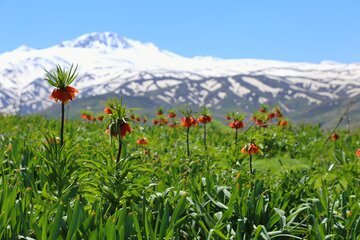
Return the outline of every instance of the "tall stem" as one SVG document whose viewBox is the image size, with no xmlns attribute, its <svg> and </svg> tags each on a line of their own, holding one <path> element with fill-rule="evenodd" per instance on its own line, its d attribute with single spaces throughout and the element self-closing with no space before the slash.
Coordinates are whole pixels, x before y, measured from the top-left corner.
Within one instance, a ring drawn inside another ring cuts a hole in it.
<svg viewBox="0 0 360 240">
<path fill-rule="evenodd" d="M 189 141 L 189 131 L 190 127 L 187 127 L 187 132 L 186 130 L 187 135 L 186 136 L 187 150 L 187 155 L 189 159 L 190 156 Z"/>
<path fill-rule="evenodd" d="M 206 138 L 206 123 L 204 123 L 204 143 L 205 151 L 207 151 Z"/>
<path fill-rule="evenodd" d="M 253 174 L 252 165 L 252 154 L 248 154 L 250 155 L 249 167 L 250 165 L 250 173 Z"/>
<path fill-rule="evenodd" d="M 65 104 L 66 103 L 62 102 L 61 122 L 60 138 L 60 143 L 62 147 L 64 144 L 63 136 L 64 134 L 64 118 L 65 108 Z"/>
<path fill-rule="evenodd" d="M 237 161 L 237 156 L 238 156 L 237 152 L 237 148 L 238 136 L 238 130 L 236 127 L 235 132 L 236 130 L 235 135 L 235 157 Z"/>
<path fill-rule="evenodd" d="M 121 135 L 119 132 L 118 143 L 119 141 L 118 150 L 116 162 L 117 164 L 120 160 L 122 149 L 122 142 Z"/>
</svg>

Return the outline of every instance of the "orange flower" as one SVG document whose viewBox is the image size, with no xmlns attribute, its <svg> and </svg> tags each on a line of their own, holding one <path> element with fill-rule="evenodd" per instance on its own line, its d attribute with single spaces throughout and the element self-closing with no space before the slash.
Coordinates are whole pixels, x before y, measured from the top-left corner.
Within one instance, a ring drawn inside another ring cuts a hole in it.
<svg viewBox="0 0 360 240">
<path fill-rule="evenodd" d="M 112 110 L 110 108 L 106 107 L 105 106 L 104 113 L 110 115 L 108 114 L 112 114 Z"/>
<path fill-rule="evenodd" d="M 52 93 L 51 94 L 50 99 L 54 99 L 57 103 L 57 101 L 60 101 L 65 104 L 70 100 L 76 99 L 75 98 L 75 94 L 79 93 L 78 90 L 73 87 L 69 86 L 68 86 L 63 89 L 58 88 L 54 89 Z"/>
<path fill-rule="evenodd" d="M 331 141 L 337 141 L 339 139 L 339 135 L 335 133 L 333 133 L 333 135 L 332 133 L 330 137 Z"/>
<path fill-rule="evenodd" d="M 200 123 L 204 123 L 204 124 L 208 123 L 212 121 L 212 118 L 210 116 L 204 115 L 206 116 L 200 116 L 198 119 L 198 120 Z"/>
<path fill-rule="evenodd" d="M 270 120 L 274 118 L 275 118 L 275 113 L 269 113 L 268 116 L 269 121 Z"/>
<path fill-rule="evenodd" d="M 81 118 L 86 120 L 87 118 L 87 114 L 83 114 L 85 113 L 81 114 Z"/>
<path fill-rule="evenodd" d="M 232 122 L 231 122 L 228 124 L 231 128 L 238 129 L 242 128 L 246 125 L 241 121 L 236 120 Z"/>
<path fill-rule="evenodd" d="M 155 125 L 159 125 L 162 126 L 167 125 L 168 121 L 166 118 L 161 117 L 160 119 L 154 119 L 153 122 Z"/>
<path fill-rule="evenodd" d="M 176 117 L 176 113 L 174 112 L 170 112 L 168 115 L 169 118 L 175 118 Z"/>
<path fill-rule="evenodd" d="M 144 145 L 148 144 L 148 142 L 146 138 L 139 138 L 141 139 L 137 139 L 136 143 L 139 145 Z"/>
<path fill-rule="evenodd" d="M 123 138 L 127 133 L 131 133 L 132 130 L 129 124 L 125 123 L 122 123 L 120 126 L 120 133 Z"/>
<path fill-rule="evenodd" d="M 226 120 L 231 120 L 231 118 L 228 114 L 226 117 Z"/>
<path fill-rule="evenodd" d="M 97 119 L 100 121 L 102 121 L 104 117 L 103 116 L 99 116 Z"/>
<path fill-rule="evenodd" d="M 109 131 L 109 127 L 104 131 L 106 132 L 104 133 L 109 134 L 111 130 L 111 135 L 114 137 L 118 136 L 119 132 L 120 132 L 121 137 L 124 137 L 127 133 L 131 133 L 132 130 L 129 124 L 124 122 L 120 124 L 120 131 L 118 132 L 116 132 L 115 128 L 113 128 L 110 130 Z"/>
<path fill-rule="evenodd" d="M 289 123 L 285 120 L 281 120 L 279 123 L 280 126 L 283 127 L 287 126 L 288 124 Z"/>
<path fill-rule="evenodd" d="M 355 153 L 356 156 L 360 158 L 360 148 L 358 148 Z"/>
<path fill-rule="evenodd" d="M 180 120 L 182 121 L 181 124 L 182 126 L 187 127 L 196 126 L 197 124 L 196 118 L 195 120 L 193 117 L 184 117 Z"/>
<path fill-rule="evenodd" d="M 258 146 L 257 147 L 255 143 L 248 143 L 250 144 L 246 144 L 241 150 L 241 153 L 246 154 L 256 154 L 260 152 L 260 150 Z"/>
</svg>

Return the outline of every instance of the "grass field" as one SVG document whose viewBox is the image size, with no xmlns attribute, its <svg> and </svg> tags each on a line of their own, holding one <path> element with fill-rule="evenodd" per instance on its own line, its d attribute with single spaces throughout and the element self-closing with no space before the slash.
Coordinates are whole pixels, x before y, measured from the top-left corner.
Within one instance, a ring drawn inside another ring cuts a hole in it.
<svg viewBox="0 0 360 240">
<path fill-rule="evenodd" d="M 22 117 L 0 117 L 1 128 L 0 133 L 1 187 L 0 194 L 0 239 L 7 239 L 187 239 L 359 239 L 360 231 L 360 177 L 359 159 L 354 152 L 360 147 L 359 129 L 349 133 L 339 131 L 338 141 L 326 141 L 329 134 L 317 126 L 290 124 L 282 129 L 277 125 L 261 128 L 249 125 L 239 131 L 237 148 L 235 145 L 235 130 L 217 121 L 207 124 L 207 152 L 203 148 L 203 124 L 189 129 L 190 157 L 187 156 L 185 127 L 172 128 L 130 121 L 132 132 L 124 137 L 121 159 L 116 163 L 118 142 L 104 133 L 107 126 L 106 122 L 65 121 L 64 148 L 56 140 L 60 126 L 58 120 L 48 120 L 39 116 Z M 249 155 L 239 152 L 252 139 L 260 149 L 262 153 L 252 155 L 254 174 L 249 172 Z M 143 145 L 136 144 L 136 140 L 145 136 L 149 144 Z"/>
</svg>

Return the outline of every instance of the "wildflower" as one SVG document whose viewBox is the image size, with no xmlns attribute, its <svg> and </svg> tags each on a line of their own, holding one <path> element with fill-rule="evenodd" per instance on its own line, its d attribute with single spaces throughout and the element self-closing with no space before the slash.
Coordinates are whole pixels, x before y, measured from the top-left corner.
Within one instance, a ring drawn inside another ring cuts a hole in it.
<svg viewBox="0 0 360 240">
<path fill-rule="evenodd" d="M 199 122 L 204 124 L 208 123 L 212 121 L 212 118 L 210 116 L 204 115 L 205 116 L 200 116 L 198 119 Z"/>
<path fill-rule="evenodd" d="M 100 121 L 102 121 L 104 117 L 103 116 L 99 116 L 96 118 Z"/>
<path fill-rule="evenodd" d="M 73 87 L 69 86 L 64 87 L 66 88 L 55 88 L 51 94 L 50 99 L 52 99 L 56 101 L 56 102 L 59 101 L 65 104 L 70 100 L 76 99 L 75 98 L 75 94 L 79 93 L 79 91 Z"/>
<path fill-rule="evenodd" d="M 181 124 L 182 126 L 187 127 L 196 126 L 197 122 L 195 118 L 191 117 L 185 117 L 181 118 L 182 123 L 181 121 Z"/>
<path fill-rule="evenodd" d="M 252 165 L 252 155 L 255 154 L 260 153 L 260 149 L 259 148 L 255 143 L 252 142 L 247 144 L 241 149 L 241 153 L 246 154 L 250 155 L 249 156 L 249 163 L 250 173 L 253 174 Z"/>
<path fill-rule="evenodd" d="M 260 150 L 256 144 L 254 143 L 249 143 L 247 144 L 241 149 L 241 153 L 246 154 L 256 154 L 260 152 Z"/>
<path fill-rule="evenodd" d="M 80 92 L 69 85 L 76 79 L 78 74 L 76 66 L 73 70 L 73 64 L 68 71 L 63 69 L 57 64 L 55 71 L 51 72 L 46 71 L 46 79 L 51 86 L 56 87 L 53 91 L 50 96 L 50 98 L 55 100 L 56 102 L 61 101 L 61 118 L 60 139 L 60 143 L 62 147 L 64 143 L 63 137 L 64 133 L 65 112 L 65 108 L 64 105 L 69 101 L 75 99 L 75 95 Z"/>
<path fill-rule="evenodd" d="M 105 107 L 104 112 L 104 113 L 108 115 L 112 114 L 112 111 L 109 107 Z"/>
<path fill-rule="evenodd" d="M 241 121 L 237 120 L 233 120 L 235 121 L 231 122 L 228 124 L 231 128 L 235 129 L 239 129 L 244 127 L 246 125 Z"/>
<path fill-rule="evenodd" d="M 280 125 L 278 126 L 285 127 L 288 125 L 288 122 L 285 120 L 281 120 L 278 124 Z"/>
<path fill-rule="evenodd" d="M 116 159 L 116 163 L 120 162 L 121 151 L 122 153 L 123 137 L 124 137 L 128 134 L 132 132 L 132 131 L 131 127 L 127 121 L 128 121 L 127 114 L 132 112 L 132 109 L 127 109 L 125 105 L 122 103 L 122 99 L 118 100 L 119 99 L 109 100 L 107 107 L 111 110 L 111 115 L 109 116 L 109 120 L 110 122 L 108 126 L 108 130 L 106 132 L 112 136 L 117 137 L 118 143 L 119 145 Z"/>
<path fill-rule="evenodd" d="M 168 117 L 172 119 L 176 117 L 177 116 L 175 112 L 172 111 L 168 113 Z"/>
<path fill-rule="evenodd" d="M 339 139 L 339 135 L 335 133 L 333 133 L 333 135 L 332 133 L 330 137 L 331 141 L 335 141 L 334 142 L 338 140 Z"/>
<path fill-rule="evenodd" d="M 139 145 L 144 145 L 148 144 L 148 142 L 146 138 L 139 138 L 141 139 L 137 139 L 136 143 Z"/>
<path fill-rule="evenodd" d="M 154 125 L 158 125 L 158 120 L 157 119 L 153 119 L 152 121 Z"/>
<path fill-rule="evenodd" d="M 203 140 L 204 144 L 205 151 L 207 151 L 206 137 L 207 133 L 206 128 L 206 124 L 212 121 L 212 118 L 211 118 L 209 110 L 205 107 L 202 110 L 202 115 L 198 118 L 198 122 L 202 123 L 204 126 Z"/>
<path fill-rule="evenodd" d="M 190 156 L 190 152 L 189 139 L 190 127 L 195 126 L 197 126 L 197 121 L 193 116 L 193 112 L 192 110 L 188 105 L 187 108 L 181 111 L 184 116 L 184 117 L 181 118 L 181 125 L 186 128 L 186 139 L 187 155 L 188 159 Z"/>
<path fill-rule="evenodd" d="M 81 113 L 81 118 L 85 120 L 88 118 L 87 114 L 83 113 L 82 115 Z"/>
<path fill-rule="evenodd" d="M 168 121 L 166 118 L 161 118 L 158 120 L 158 124 L 161 126 L 167 125 Z"/>
<path fill-rule="evenodd" d="M 130 132 L 132 131 L 130 125 L 127 123 L 121 123 L 120 126 L 120 133 L 121 137 L 126 137 L 124 136 L 128 133 L 132 133 Z"/>
<path fill-rule="evenodd" d="M 275 113 L 269 113 L 268 116 L 268 120 L 272 120 L 271 119 L 275 118 Z"/>
<path fill-rule="evenodd" d="M 360 148 L 358 148 L 355 153 L 356 156 L 360 158 Z"/>
</svg>

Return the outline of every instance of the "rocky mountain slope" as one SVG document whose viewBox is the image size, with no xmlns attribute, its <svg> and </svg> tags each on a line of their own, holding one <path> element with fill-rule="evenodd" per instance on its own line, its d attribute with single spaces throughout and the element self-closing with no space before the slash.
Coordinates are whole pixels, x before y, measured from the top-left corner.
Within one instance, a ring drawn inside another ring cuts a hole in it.
<svg viewBox="0 0 360 240">
<path fill-rule="evenodd" d="M 280 105 L 289 115 L 300 116 L 310 111 L 319 112 L 341 110 L 345 103 L 360 96 L 360 63 L 348 64 L 329 62 L 321 62 L 320 64 L 300 63 L 250 59 L 221 59 L 210 57 L 201 57 L 187 58 L 159 48 L 152 43 L 144 43 L 126 38 L 114 33 L 105 32 L 85 34 L 74 40 L 66 41 L 54 46 L 43 49 L 34 49 L 23 45 L 13 51 L 0 54 L 0 113 L 15 113 L 20 112 L 24 114 L 43 111 L 54 104 L 49 98 L 51 88 L 44 79 L 44 69 L 50 69 L 57 64 L 69 66 L 73 63 L 78 63 L 80 74 L 74 85 L 80 91 L 79 98 L 85 100 L 94 96 L 119 95 L 147 99 L 155 104 L 180 105 L 188 102 L 200 106 L 208 106 L 216 110 L 235 109 L 246 111 L 251 111 L 263 103 Z"/>
</svg>

